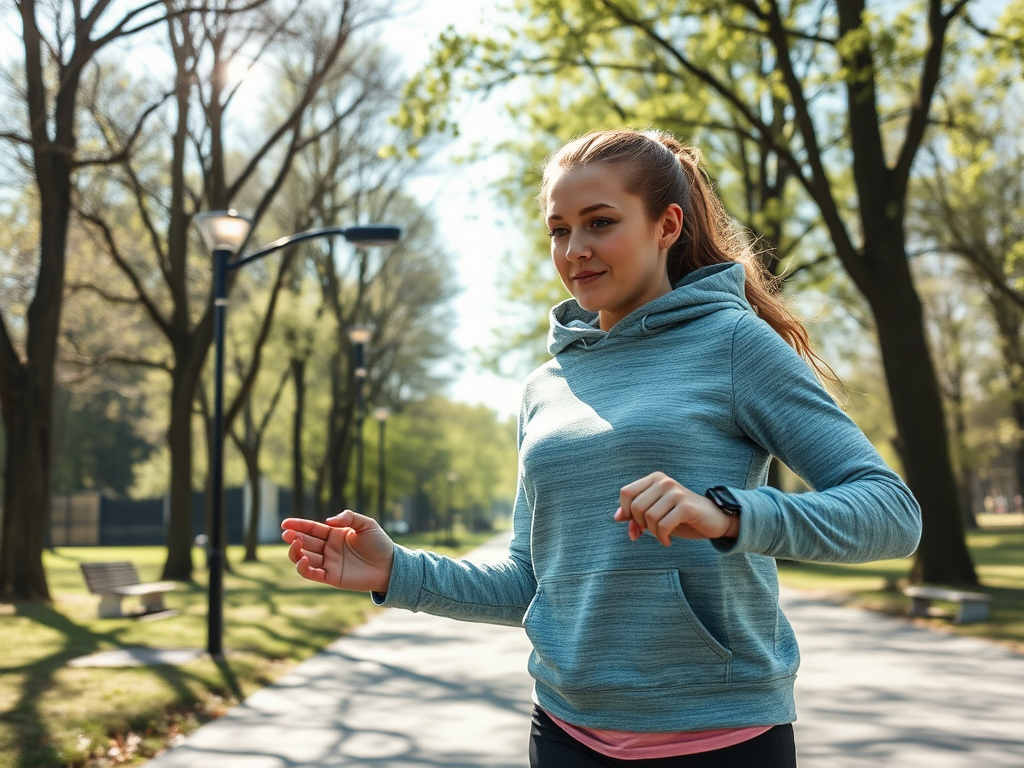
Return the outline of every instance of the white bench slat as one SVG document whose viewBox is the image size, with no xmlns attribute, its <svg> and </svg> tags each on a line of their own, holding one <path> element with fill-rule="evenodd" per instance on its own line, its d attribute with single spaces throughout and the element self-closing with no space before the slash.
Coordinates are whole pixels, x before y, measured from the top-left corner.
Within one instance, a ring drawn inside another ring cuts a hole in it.
<svg viewBox="0 0 1024 768">
<path fill-rule="evenodd" d="M 903 589 L 905 595 L 913 597 L 921 597 L 931 599 L 947 600 L 956 602 L 969 601 L 987 602 L 991 601 L 991 596 L 983 593 L 969 592 L 936 587 L 914 586 L 908 586 Z"/>
<path fill-rule="evenodd" d="M 153 582 L 151 583 L 145 583 L 128 585 L 117 587 L 112 587 L 104 591 L 130 596 L 146 594 L 156 592 L 164 592 L 176 590 L 176 582 Z"/>
<path fill-rule="evenodd" d="M 80 567 L 90 592 L 101 595 L 98 615 L 102 618 L 123 617 L 121 603 L 124 596 L 139 596 L 145 613 L 164 611 L 163 593 L 176 589 L 176 582 L 160 582 L 140 583 L 135 565 L 127 561 L 117 562 L 81 563 Z"/>
<path fill-rule="evenodd" d="M 932 600 L 943 600 L 957 603 L 957 612 L 953 619 L 953 624 L 962 624 L 988 620 L 991 596 L 983 593 L 969 592 L 938 587 L 916 586 L 908 586 L 903 589 L 904 594 L 911 597 L 910 616 L 931 616 L 929 608 Z"/>
<path fill-rule="evenodd" d="M 108 588 L 136 584 L 140 582 L 136 568 L 131 562 L 123 561 L 121 562 L 82 563 L 80 567 L 91 592 L 98 593 Z"/>
</svg>

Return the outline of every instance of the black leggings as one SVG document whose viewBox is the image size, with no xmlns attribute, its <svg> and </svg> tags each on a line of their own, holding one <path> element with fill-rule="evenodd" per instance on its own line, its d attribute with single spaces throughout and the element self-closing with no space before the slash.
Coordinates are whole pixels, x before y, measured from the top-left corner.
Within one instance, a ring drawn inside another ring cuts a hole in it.
<svg viewBox="0 0 1024 768">
<path fill-rule="evenodd" d="M 632 760 L 608 757 L 575 740 L 561 728 L 539 707 L 534 707 L 529 751 L 531 768 L 797 768 L 796 753 L 792 724 L 778 725 L 759 736 L 739 744 L 707 752 L 674 757 Z"/>
</svg>

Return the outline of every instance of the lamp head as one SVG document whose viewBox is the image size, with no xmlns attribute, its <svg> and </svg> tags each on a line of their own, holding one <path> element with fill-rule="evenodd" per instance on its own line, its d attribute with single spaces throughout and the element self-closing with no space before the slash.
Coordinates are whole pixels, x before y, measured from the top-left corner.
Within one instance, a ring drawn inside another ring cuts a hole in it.
<svg viewBox="0 0 1024 768">
<path fill-rule="evenodd" d="M 373 414 L 376 419 L 381 422 L 385 421 L 389 418 L 391 414 L 391 410 L 386 407 L 378 407 L 374 409 Z"/>
<path fill-rule="evenodd" d="M 395 245 L 400 241 L 402 232 L 401 227 L 389 225 L 366 225 L 364 226 L 354 226 L 345 228 L 343 234 L 347 241 L 357 246 L 370 247 L 382 247 Z"/>
<path fill-rule="evenodd" d="M 236 254 L 247 238 L 252 226 L 251 220 L 238 214 L 233 210 L 226 211 L 215 211 L 198 214 L 194 217 L 194 222 L 208 248 L 212 251 L 227 250 Z"/>
<path fill-rule="evenodd" d="M 372 330 L 369 326 L 363 325 L 355 325 L 349 329 L 348 333 L 350 341 L 354 344 L 368 344 L 372 335 Z"/>
</svg>

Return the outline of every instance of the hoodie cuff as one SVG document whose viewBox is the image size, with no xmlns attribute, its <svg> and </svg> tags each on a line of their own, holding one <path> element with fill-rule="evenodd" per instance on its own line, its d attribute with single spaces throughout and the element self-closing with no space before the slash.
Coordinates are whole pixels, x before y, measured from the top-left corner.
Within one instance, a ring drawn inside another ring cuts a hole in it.
<svg viewBox="0 0 1024 768">
<path fill-rule="evenodd" d="M 424 559 L 420 552 L 395 544 L 392 570 L 387 593 L 371 592 L 370 596 L 375 605 L 417 611 L 424 581 Z"/>
<path fill-rule="evenodd" d="M 738 490 L 730 487 L 729 489 L 740 504 L 741 510 L 739 517 L 739 536 L 735 539 L 716 539 L 710 541 L 716 549 L 725 554 L 749 553 L 760 554 L 768 554 L 774 546 L 779 530 L 779 508 L 771 497 L 756 490 Z"/>
</svg>

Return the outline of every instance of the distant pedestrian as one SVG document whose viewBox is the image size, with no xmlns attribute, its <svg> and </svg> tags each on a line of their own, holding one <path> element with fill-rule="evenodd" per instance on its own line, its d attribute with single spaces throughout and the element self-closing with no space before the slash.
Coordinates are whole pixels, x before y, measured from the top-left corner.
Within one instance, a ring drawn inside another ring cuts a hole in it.
<svg viewBox="0 0 1024 768">
<path fill-rule="evenodd" d="M 572 298 L 552 308 L 549 343 L 552 359 L 528 376 L 519 419 L 519 478 L 510 555 L 500 564 L 481 565 L 394 545 L 374 520 L 346 511 L 324 523 L 291 519 L 283 523 L 290 556 L 303 578 L 370 593 L 376 603 L 473 621 L 524 626 L 534 648 L 528 667 L 536 682 L 529 757 L 534 768 L 610 766 L 791 768 L 796 765 L 793 687 L 799 661 L 796 638 L 780 609 L 775 558 L 828 562 L 856 562 L 907 556 L 920 537 L 920 508 L 905 485 L 828 394 L 802 356 L 822 372 L 801 324 L 773 294 L 744 234 L 727 217 L 699 163 L 700 153 L 662 133 L 621 130 L 591 133 L 562 146 L 545 167 L 540 198 L 549 225 L 553 263 Z M 815 491 L 788 494 L 764 485 L 771 456 L 780 458 Z"/>
</svg>

